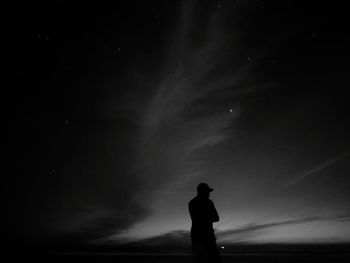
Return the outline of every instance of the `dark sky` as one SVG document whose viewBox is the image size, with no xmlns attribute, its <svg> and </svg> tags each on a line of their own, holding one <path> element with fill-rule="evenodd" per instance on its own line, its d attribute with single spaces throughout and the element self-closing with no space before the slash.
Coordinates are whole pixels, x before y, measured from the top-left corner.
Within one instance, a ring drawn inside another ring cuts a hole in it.
<svg viewBox="0 0 350 263">
<path fill-rule="evenodd" d="M 225 1 L 221 0 L 189 1 L 67 1 L 14 1 L 3 6 L 5 52 L 8 80 L 2 89 L 5 118 L 5 153 L 8 157 L 2 185 L 2 215 L 5 225 L 3 243 L 37 242 L 90 243 L 120 243 L 151 238 L 163 240 L 175 238 L 191 228 L 186 204 L 195 194 L 196 184 L 204 181 L 215 189 L 211 196 L 222 219 L 216 226 L 218 241 L 223 244 L 234 242 L 257 243 L 284 242 L 291 243 L 350 242 L 350 180 L 349 56 L 349 37 L 347 23 L 347 9 L 342 4 L 316 1 Z"/>
</svg>

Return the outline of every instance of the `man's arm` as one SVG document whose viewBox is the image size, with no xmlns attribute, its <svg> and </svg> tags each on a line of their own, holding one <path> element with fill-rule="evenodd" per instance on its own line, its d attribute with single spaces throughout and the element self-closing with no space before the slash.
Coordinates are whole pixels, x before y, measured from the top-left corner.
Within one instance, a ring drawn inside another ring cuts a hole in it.
<svg viewBox="0 0 350 263">
<path fill-rule="evenodd" d="M 214 222 L 218 222 L 219 220 L 219 216 L 213 202 L 211 200 L 210 205 L 211 203 L 210 207 L 211 205 L 210 209 L 210 213 L 211 221 Z"/>
</svg>

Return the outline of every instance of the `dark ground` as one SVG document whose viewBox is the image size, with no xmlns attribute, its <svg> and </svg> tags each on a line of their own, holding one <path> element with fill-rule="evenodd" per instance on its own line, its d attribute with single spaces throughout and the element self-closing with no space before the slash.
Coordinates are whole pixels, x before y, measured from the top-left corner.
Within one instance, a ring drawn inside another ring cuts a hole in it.
<svg viewBox="0 0 350 263">
<path fill-rule="evenodd" d="M 59 255 L 54 256 L 43 256 L 35 258 L 29 257 L 18 258 L 20 257 L 8 258 L 5 262 L 11 261 L 24 262 L 78 262 L 123 262 L 127 263 L 140 262 L 167 262 L 171 263 L 180 262 L 192 262 L 190 255 L 183 255 L 179 256 L 169 255 L 140 255 L 134 256 L 102 255 Z M 235 262 L 235 263 L 246 262 L 330 262 L 334 263 L 341 262 L 350 262 L 350 253 L 342 254 L 306 254 L 302 253 L 288 254 L 281 253 L 271 254 L 270 253 L 264 254 L 246 254 L 224 255 L 221 256 L 222 263 Z"/>
<path fill-rule="evenodd" d="M 118 246 L 84 246 L 80 247 L 54 246 L 36 246 L 28 244 L 26 246 L 8 247 L 2 245 L 3 256 L 0 260 L 0 262 L 84 262 L 120 262 L 131 263 L 135 262 L 155 263 L 166 262 L 170 263 L 181 262 L 191 262 L 191 250 L 187 247 L 178 248 L 170 247 L 159 247 L 158 249 L 131 247 L 126 248 Z M 350 262 L 350 244 L 318 244 L 308 245 L 276 244 L 254 245 L 236 245 L 226 246 L 224 250 L 220 251 L 221 259 L 221 263 L 232 262 L 238 263 L 249 262 L 297 262 L 325 262 L 329 263 Z"/>
<path fill-rule="evenodd" d="M 68 262 L 122 262 L 129 263 L 138 262 L 153 263 L 167 262 L 171 263 L 180 262 L 191 262 L 191 254 L 165 254 L 143 253 L 132 254 L 102 253 L 68 253 L 32 255 L 28 254 L 16 255 L 9 255 L 3 262 Z M 328 262 L 332 263 L 345 262 L 350 262 L 350 250 L 324 251 L 305 251 L 300 250 L 296 251 L 281 251 L 249 252 L 221 253 L 221 263 L 232 262 L 238 263 L 245 262 L 317 262 Z"/>
</svg>

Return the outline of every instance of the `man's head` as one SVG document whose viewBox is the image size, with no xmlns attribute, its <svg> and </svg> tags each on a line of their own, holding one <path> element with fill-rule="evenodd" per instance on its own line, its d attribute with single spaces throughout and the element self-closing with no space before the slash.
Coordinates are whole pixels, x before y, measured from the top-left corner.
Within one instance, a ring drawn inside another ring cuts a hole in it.
<svg viewBox="0 0 350 263">
<path fill-rule="evenodd" d="M 199 196 L 209 198 L 210 194 L 214 189 L 209 187 L 208 184 L 204 183 L 200 183 L 197 187 L 197 192 Z"/>
</svg>

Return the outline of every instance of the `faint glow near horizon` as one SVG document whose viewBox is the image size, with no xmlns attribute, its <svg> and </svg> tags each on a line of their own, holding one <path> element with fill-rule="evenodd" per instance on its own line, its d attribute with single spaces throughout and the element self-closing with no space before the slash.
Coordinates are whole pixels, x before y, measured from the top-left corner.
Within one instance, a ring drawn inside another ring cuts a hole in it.
<svg viewBox="0 0 350 263">
<path fill-rule="evenodd" d="M 220 232 L 228 229 L 222 227 L 219 224 L 215 229 L 217 237 L 217 242 L 221 244 L 225 244 L 241 242 L 256 244 L 261 243 L 313 243 L 341 243 L 350 241 L 350 221 L 345 221 L 320 220 L 320 221 L 300 223 L 270 227 L 256 232 L 248 233 L 241 233 L 228 235 L 224 237 L 220 237 Z M 181 230 L 189 230 L 191 224 L 188 224 L 188 220 L 178 219 L 151 222 L 152 220 L 145 221 L 135 225 L 130 231 L 110 237 L 109 240 L 113 241 L 122 240 L 126 241 L 140 240 L 153 237 L 174 231 Z M 232 229 L 239 229 L 246 226 L 245 224 L 232 224 Z"/>
<path fill-rule="evenodd" d="M 220 191 L 221 187 L 217 185 L 218 191 L 214 192 L 211 198 L 215 203 L 220 215 L 220 222 L 214 224 L 218 243 L 225 244 L 238 242 L 255 243 L 273 243 L 277 242 L 286 243 L 323 243 L 331 242 L 333 243 L 350 241 L 350 220 L 347 218 L 329 218 L 329 214 L 304 222 L 298 220 L 299 216 L 293 216 L 282 209 L 279 215 L 275 204 L 271 204 L 270 210 L 264 205 L 260 210 L 248 207 L 233 209 L 227 203 L 228 196 L 224 192 Z M 189 231 L 191 226 L 191 221 L 187 209 L 187 203 L 193 195 L 193 192 L 177 192 L 181 197 L 174 199 L 170 191 L 167 195 L 163 192 L 161 198 L 154 202 L 153 213 L 146 219 L 136 224 L 126 232 L 108 237 L 111 240 L 126 240 L 130 241 L 135 240 L 140 240 L 168 233 L 173 231 L 182 230 Z M 238 230 L 248 228 L 253 225 L 251 230 L 222 235 L 229 230 Z M 307 209 L 300 206 L 299 212 L 294 214 L 308 214 Z M 254 224 L 258 225 L 271 224 L 271 226 L 254 229 Z M 296 219 L 296 223 L 280 224 L 278 223 Z"/>
</svg>

